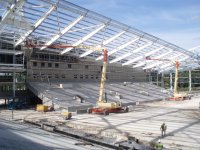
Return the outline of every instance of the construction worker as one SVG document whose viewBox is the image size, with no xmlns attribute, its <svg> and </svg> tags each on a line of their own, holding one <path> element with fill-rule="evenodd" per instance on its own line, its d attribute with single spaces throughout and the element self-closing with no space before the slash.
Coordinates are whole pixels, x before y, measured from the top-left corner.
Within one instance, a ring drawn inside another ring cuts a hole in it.
<svg viewBox="0 0 200 150">
<path fill-rule="evenodd" d="M 163 150 L 163 145 L 160 140 L 159 138 L 157 145 L 156 143 L 156 150 Z"/>
<path fill-rule="evenodd" d="M 167 127 L 165 123 L 165 122 L 161 125 L 160 129 L 161 131 L 161 135 L 162 137 L 165 136 L 166 131 Z"/>
</svg>

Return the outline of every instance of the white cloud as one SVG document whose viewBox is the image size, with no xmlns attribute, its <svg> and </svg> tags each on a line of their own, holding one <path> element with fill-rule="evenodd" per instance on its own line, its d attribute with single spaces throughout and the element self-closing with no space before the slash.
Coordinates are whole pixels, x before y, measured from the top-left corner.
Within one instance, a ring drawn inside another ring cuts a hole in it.
<svg viewBox="0 0 200 150">
<path fill-rule="evenodd" d="M 200 16 L 196 15 L 194 16 L 193 17 L 192 15 L 191 20 L 194 21 L 200 20 Z"/>
</svg>

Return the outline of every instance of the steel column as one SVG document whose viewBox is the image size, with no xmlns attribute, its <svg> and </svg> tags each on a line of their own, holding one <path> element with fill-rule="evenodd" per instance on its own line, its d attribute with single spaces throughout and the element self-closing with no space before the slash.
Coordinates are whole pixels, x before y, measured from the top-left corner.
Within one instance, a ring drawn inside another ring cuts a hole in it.
<svg viewBox="0 0 200 150">
<path fill-rule="evenodd" d="M 170 89 L 172 92 L 173 88 L 173 82 L 172 73 L 170 73 Z"/>
<path fill-rule="evenodd" d="M 164 73 L 162 73 L 161 82 L 161 87 L 165 88 L 164 87 Z"/>
<path fill-rule="evenodd" d="M 189 92 L 193 91 L 192 90 L 192 85 L 191 74 L 191 70 L 189 70 Z"/>
</svg>

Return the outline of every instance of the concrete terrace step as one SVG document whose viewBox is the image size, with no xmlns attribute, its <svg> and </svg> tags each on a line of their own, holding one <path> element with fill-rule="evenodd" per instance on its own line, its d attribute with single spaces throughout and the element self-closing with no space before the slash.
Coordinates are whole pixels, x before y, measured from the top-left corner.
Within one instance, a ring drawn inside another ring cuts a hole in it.
<svg viewBox="0 0 200 150">
<path fill-rule="evenodd" d="M 92 82 L 88 83 L 82 82 L 78 83 L 68 82 L 62 83 L 62 88 L 60 87 L 60 83 L 58 82 L 54 82 L 50 84 L 46 82 L 40 82 L 42 83 L 35 82 L 31 82 L 28 84 L 29 89 L 39 97 L 47 105 L 52 105 L 52 103 L 56 104 L 57 107 L 62 107 L 66 109 L 70 108 L 71 110 L 75 111 L 79 109 L 87 109 L 87 107 L 92 107 L 92 105 L 96 105 L 96 101 L 98 100 L 99 92 L 99 83 L 94 83 Z M 150 88 L 146 88 L 153 85 L 146 83 L 131 83 L 131 86 L 124 86 L 123 83 L 106 83 L 105 90 L 107 94 L 108 101 L 117 101 L 122 102 L 123 105 L 132 105 L 136 103 L 136 101 L 141 102 L 146 102 L 151 101 L 160 100 L 164 98 L 169 98 L 167 97 L 169 96 L 162 92 L 161 91 L 162 88 L 157 87 L 158 90 L 154 90 L 153 92 L 150 92 Z M 80 102 L 72 98 L 77 95 L 78 95 L 84 98 L 84 103 L 80 103 Z M 122 95 L 122 99 L 117 99 L 113 93 L 118 93 Z M 150 94 L 147 95 L 139 91 L 146 91 Z"/>
</svg>

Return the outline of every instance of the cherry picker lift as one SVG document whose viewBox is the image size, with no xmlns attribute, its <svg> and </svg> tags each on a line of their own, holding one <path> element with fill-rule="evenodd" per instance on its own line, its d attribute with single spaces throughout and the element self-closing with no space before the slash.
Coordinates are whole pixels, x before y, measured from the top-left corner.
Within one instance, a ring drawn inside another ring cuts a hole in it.
<svg viewBox="0 0 200 150">
<path fill-rule="evenodd" d="M 186 93 L 179 93 L 177 89 L 178 89 L 178 73 L 180 72 L 178 72 L 180 64 L 181 63 L 177 60 L 174 61 L 169 59 L 156 59 L 148 57 L 148 58 L 145 59 L 148 60 L 152 60 L 161 61 L 165 61 L 173 63 L 175 66 L 175 77 L 174 84 L 173 97 L 168 98 L 171 100 L 184 100 L 192 98 Z"/>
<path fill-rule="evenodd" d="M 103 51 L 103 65 L 101 79 L 100 85 L 99 98 L 97 102 L 96 107 L 90 108 L 88 109 L 88 113 L 100 114 L 109 115 L 109 113 L 114 113 L 127 112 L 129 111 L 128 107 L 122 107 L 122 106 L 121 102 L 108 102 L 106 96 L 104 96 L 105 94 L 105 84 L 106 78 L 107 62 L 107 57 L 108 59 L 107 51 L 105 48 Z"/>
</svg>

